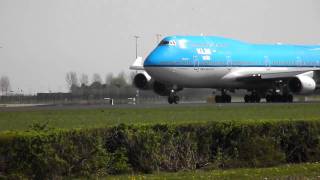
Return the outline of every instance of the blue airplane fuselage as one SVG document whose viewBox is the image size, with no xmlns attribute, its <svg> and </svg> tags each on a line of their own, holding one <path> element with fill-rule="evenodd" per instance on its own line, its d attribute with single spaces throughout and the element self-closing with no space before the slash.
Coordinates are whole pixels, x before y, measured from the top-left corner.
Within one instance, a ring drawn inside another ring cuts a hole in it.
<svg viewBox="0 0 320 180">
<path fill-rule="evenodd" d="M 146 59 L 144 63 L 144 67 L 192 67 L 196 66 L 201 67 L 320 67 L 320 46 L 287 45 L 283 44 L 274 44 L 270 45 L 264 44 L 252 44 L 220 37 L 206 36 L 169 36 L 171 37 L 166 37 L 158 47 L 154 49 Z"/>
<path fill-rule="evenodd" d="M 265 44 L 252 44 L 235 40 L 219 37 L 209 36 L 171 36 L 163 39 L 160 43 L 149 55 L 145 60 L 143 66 L 147 73 L 155 80 L 165 83 L 183 87 L 198 88 L 254 88 L 258 86 L 264 87 L 270 85 L 263 82 L 254 84 L 250 84 L 237 80 L 240 76 L 260 74 L 283 73 L 295 71 L 301 71 L 305 72 L 309 70 L 314 70 L 320 68 L 320 46 L 313 45 L 311 46 L 278 44 L 269 45 Z"/>
</svg>

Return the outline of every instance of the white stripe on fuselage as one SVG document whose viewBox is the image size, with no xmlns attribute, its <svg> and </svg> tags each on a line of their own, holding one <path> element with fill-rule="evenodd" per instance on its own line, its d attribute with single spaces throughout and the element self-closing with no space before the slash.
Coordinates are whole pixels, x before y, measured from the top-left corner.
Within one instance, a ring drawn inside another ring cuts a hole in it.
<svg viewBox="0 0 320 180">
<path fill-rule="evenodd" d="M 225 67 L 201 67 L 197 68 L 191 67 L 145 67 L 145 69 L 151 77 L 158 81 L 180 86 L 188 88 L 248 88 L 248 85 L 242 82 L 236 81 L 236 78 L 240 77 L 244 75 L 255 74 L 280 73 L 292 72 L 299 71 L 310 71 L 315 69 L 313 68 L 289 67 Z M 250 86 L 255 86 L 254 85 L 249 85 Z"/>
</svg>

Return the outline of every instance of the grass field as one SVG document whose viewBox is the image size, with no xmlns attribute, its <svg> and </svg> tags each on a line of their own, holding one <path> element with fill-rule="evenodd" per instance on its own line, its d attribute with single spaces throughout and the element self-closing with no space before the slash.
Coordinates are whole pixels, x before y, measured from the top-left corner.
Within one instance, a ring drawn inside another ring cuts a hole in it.
<svg viewBox="0 0 320 180">
<path fill-rule="evenodd" d="M 200 123 L 218 121 L 256 122 L 266 121 L 293 120 L 320 120 L 320 103 L 315 103 L 311 104 L 257 104 L 243 105 L 239 104 L 233 105 L 213 105 L 181 106 L 142 108 L 115 108 L 79 109 L 71 109 L 59 110 L 55 109 L 49 110 L 31 110 L 26 111 L 22 110 L 12 111 L 0 111 L 0 131 L 13 130 L 25 130 L 35 123 L 48 123 L 50 127 L 59 128 L 89 128 L 111 126 L 121 123 L 132 124 L 151 124 L 162 123 L 175 124 L 196 123 Z"/>
<path fill-rule="evenodd" d="M 201 179 L 235 179 L 239 180 L 244 179 L 242 180 L 253 179 L 295 179 L 299 180 L 312 179 L 316 179 L 314 180 L 320 179 L 320 163 L 305 163 L 307 164 L 287 165 L 277 167 L 265 168 L 238 169 L 222 170 L 216 170 L 204 171 L 200 170 L 196 171 L 189 171 L 173 173 L 160 173 L 137 175 L 130 175 L 112 176 L 106 177 L 106 179 L 121 180 L 129 179 L 134 180 L 138 180 L 151 179 L 155 180 L 160 179 L 164 179 L 168 180 L 179 179 L 183 180 L 188 179 L 192 180 Z"/>
</svg>

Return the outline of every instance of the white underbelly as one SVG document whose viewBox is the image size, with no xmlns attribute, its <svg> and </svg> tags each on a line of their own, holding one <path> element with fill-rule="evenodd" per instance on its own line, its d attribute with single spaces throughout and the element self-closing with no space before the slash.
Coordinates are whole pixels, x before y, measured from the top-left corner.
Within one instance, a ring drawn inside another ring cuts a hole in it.
<svg viewBox="0 0 320 180">
<path fill-rule="evenodd" d="M 151 77 L 158 81 L 163 82 L 170 84 L 177 85 L 184 87 L 195 88 L 241 88 L 247 85 L 242 83 L 236 80 L 237 76 L 238 72 L 240 76 L 242 74 L 273 73 L 277 73 L 295 71 L 298 69 L 301 70 L 301 68 L 271 67 L 272 68 L 260 67 L 232 67 L 234 68 L 226 67 L 201 67 L 197 68 L 191 67 L 146 67 L 145 69 Z M 236 76 L 229 76 L 234 74 Z"/>
<path fill-rule="evenodd" d="M 149 67 L 145 69 L 151 76 L 153 78 L 156 80 L 185 87 L 204 88 L 212 88 L 221 86 L 226 84 L 228 82 L 224 81 L 221 81 L 222 77 L 229 72 L 228 68 L 223 67 L 219 68 L 210 68 L 212 67 L 195 69 L 192 67 Z"/>
</svg>

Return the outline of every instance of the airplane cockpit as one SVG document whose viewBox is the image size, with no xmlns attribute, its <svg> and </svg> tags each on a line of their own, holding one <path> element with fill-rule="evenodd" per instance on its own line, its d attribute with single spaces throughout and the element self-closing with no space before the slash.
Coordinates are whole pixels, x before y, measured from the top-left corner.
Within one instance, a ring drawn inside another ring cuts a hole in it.
<svg viewBox="0 0 320 180">
<path fill-rule="evenodd" d="M 159 44 L 158 46 L 175 46 L 176 44 L 177 43 L 173 40 L 162 40 Z"/>
</svg>

